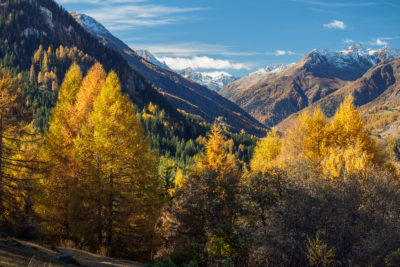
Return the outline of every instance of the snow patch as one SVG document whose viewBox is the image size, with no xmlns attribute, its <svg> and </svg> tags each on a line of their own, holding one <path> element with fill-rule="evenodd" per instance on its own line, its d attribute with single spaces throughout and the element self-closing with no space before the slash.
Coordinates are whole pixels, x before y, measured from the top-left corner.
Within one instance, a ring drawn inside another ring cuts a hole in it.
<svg viewBox="0 0 400 267">
<path fill-rule="evenodd" d="M 288 69 L 296 63 L 292 63 L 287 65 L 282 64 L 276 65 L 269 65 L 263 68 L 258 70 L 255 72 L 249 74 L 250 77 L 250 75 L 255 76 L 257 76 L 272 75 L 280 73 Z"/>
<path fill-rule="evenodd" d="M 72 13 L 73 17 L 88 31 L 95 34 L 105 35 L 110 34 L 108 30 L 101 24 L 93 18 L 87 15 L 78 13 Z"/>
<path fill-rule="evenodd" d="M 47 33 L 43 31 L 38 30 L 34 28 L 27 28 L 21 32 L 20 35 L 22 37 L 28 38 L 30 36 L 36 36 L 38 39 L 40 35 L 41 35 L 47 36 Z"/>
<path fill-rule="evenodd" d="M 74 31 L 74 27 L 73 29 L 72 25 L 68 25 L 70 26 L 67 28 L 66 27 L 66 31 L 70 34 Z"/>
</svg>

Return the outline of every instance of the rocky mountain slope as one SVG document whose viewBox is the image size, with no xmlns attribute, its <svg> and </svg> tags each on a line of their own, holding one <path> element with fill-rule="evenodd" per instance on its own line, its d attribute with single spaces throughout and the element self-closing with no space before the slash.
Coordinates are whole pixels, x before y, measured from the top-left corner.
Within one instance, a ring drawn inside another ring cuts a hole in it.
<svg viewBox="0 0 400 267">
<path fill-rule="evenodd" d="M 5 44 L 0 47 L 1 58 L 3 59 L 2 64 L 13 72 L 23 74 L 30 71 L 32 64 L 32 59 L 35 52 L 41 47 L 46 50 L 47 55 L 49 59 L 52 50 L 54 55 L 58 48 L 59 58 L 70 56 L 64 54 L 66 50 L 82 53 L 81 58 L 91 58 L 97 60 L 104 66 L 107 71 L 114 70 L 117 72 L 122 83 L 124 91 L 128 92 L 133 100 L 139 107 L 150 101 L 159 105 L 169 111 L 174 112 L 175 109 L 159 94 L 149 82 L 144 79 L 142 75 L 135 71 L 119 53 L 103 45 L 83 28 L 74 18 L 53 0 L 22 0 L 18 1 L 8 1 L 0 5 L 1 19 L 8 18 L 7 23 L 0 23 L 0 32 Z M 39 105 L 45 105 L 49 108 L 55 103 L 56 97 L 50 97 L 50 94 L 41 98 L 49 98 L 42 101 Z M 62 82 L 64 73 L 58 73 L 57 81 Z M 82 66 L 83 71 L 86 71 L 89 66 Z M 41 93 L 39 92 L 31 92 L 33 96 Z M 62 67 L 66 70 L 70 65 Z M 98 29 L 98 31 L 105 31 L 105 29 Z"/>
<path fill-rule="evenodd" d="M 139 50 L 135 50 L 136 54 L 143 58 L 147 61 L 155 65 L 165 69 L 170 69 L 168 65 L 164 62 L 159 61 L 156 57 L 147 50 L 141 49 L 137 49 Z"/>
<path fill-rule="evenodd" d="M 243 129 L 250 133 L 261 134 L 264 130 L 264 126 L 237 105 L 213 91 L 168 69 L 162 68 L 146 60 L 117 38 L 108 31 L 103 31 L 104 27 L 100 23 L 96 22 L 94 27 L 93 19 L 85 15 L 73 13 L 72 14 L 79 23 L 86 28 L 86 30 L 105 45 L 119 52 L 127 61 L 129 65 L 155 86 L 160 93 L 166 97 L 168 101 L 178 109 L 191 114 L 197 115 L 209 122 L 213 122 L 217 118 L 222 117 L 225 122 L 237 130 Z"/>
<path fill-rule="evenodd" d="M 292 114 L 333 93 L 347 84 L 356 80 L 361 77 L 372 67 L 386 59 L 392 58 L 400 54 L 400 50 L 390 48 L 386 48 L 376 51 L 371 50 L 359 45 L 355 45 L 343 51 L 335 52 L 314 50 L 307 54 L 297 63 L 284 67 L 279 67 L 271 70 L 254 73 L 223 88 L 219 93 L 238 104 L 261 122 L 268 126 L 272 126 L 277 124 Z"/>
<path fill-rule="evenodd" d="M 278 128 L 282 130 L 288 128 L 296 117 L 303 111 L 311 111 L 317 107 L 320 107 L 327 116 L 332 116 L 343 100 L 347 95 L 353 95 L 355 105 L 360 106 L 366 115 L 375 109 L 374 113 L 379 110 L 386 111 L 399 108 L 400 102 L 400 57 L 385 59 L 384 60 L 371 68 L 360 78 L 353 82 L 347 84 L 335 92 L 317 101 L 301 111 L 293 114 L 279 124 L 278 123 Z"/>
</svg>

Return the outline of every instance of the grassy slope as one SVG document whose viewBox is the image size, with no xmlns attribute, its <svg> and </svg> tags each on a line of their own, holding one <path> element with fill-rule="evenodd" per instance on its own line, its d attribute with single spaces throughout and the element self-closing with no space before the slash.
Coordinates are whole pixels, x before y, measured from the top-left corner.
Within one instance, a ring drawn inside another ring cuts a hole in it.
<svg viewBox="0 0 400 267">
<path fill-rule="evenodd" d="M 69 263 L 57 260 L 57 256 L 64 254 L 72 254 L 75 262 L 71 266 L 86 266 L 90 267 L 94 266 L 105 267 L 115 266 L 126 267 L 142 267 L 146 265 L 130 261 L 114 259 L 79 250 L 69 248 L 53 247 L 12 238 L 0 238 L 0 266 L 14 267 L 19 266 L 23 267 L 30 266 L 47 266 L 52 267 L 65 266 Z"/>
</svg>

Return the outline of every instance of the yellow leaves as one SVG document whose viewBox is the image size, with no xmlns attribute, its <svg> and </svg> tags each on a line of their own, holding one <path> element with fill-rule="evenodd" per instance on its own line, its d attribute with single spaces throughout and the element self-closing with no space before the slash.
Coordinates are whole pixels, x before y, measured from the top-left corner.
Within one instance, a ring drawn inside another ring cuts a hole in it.
<svg viewBox="0 0 400 267">
<path fill-rule="evenodd" d="M 307 259 L 308 259 L 311 266 L 329 266 L 335 262 L 334 257 L 335 259 L 335 253 L 334 249 L 328 247 L 328 246 L 324 241 L 319 238 L 319 234 L 317 233 L 316 237 L 313 241 L 309 238 L 308 237 L 307 252 Z"/>
<path fill-rule="evenodd" d="M 281 152 L 282 143 L 278 134 L 275 130 L 271 130 L 273 131 L 268 132 L 266 137 L 258 142 L 254 151 L 253 157 L 250 163 L 251 169 L 256 172 L 265 172 L 269 170 L 273 166 L 275 161 Z"/>
<path fill-rule="evenodd" d="M 180 188 L 184 185 L 187 179 L 186 175 L 185 177 L 182 170 L 183 169 L 178 168 L 176 171 L 175 178 L 175 187 Z"/>
<path fill-rule="evenodd" d="M 32 83 L 35 76 L 35 68 L 33 64 L 32 64 L 30 68 L 30 72 L 29 79 L 30 83 L 31 81 Z"/>
<path fill-rule="evenodd" d="M 302 149 L 305 156 L 312 161 L 320 161 L 324 157 L 326 153 L 325 148 L 328 144 L 327 145 L 328 140 L 327 129 L 328 122 L 322 111 L 318 107 L 311 116 L 306 115 L 308 114 L 303 114 L 300 119 L 301 123 L 299 129 L 302 134 Z"/>
<path fill-rule="evenodd" d="M 252 171 L 258 171 L 265 172 L 268 168 L 277 167 L 283 162 L 291 162 L 300 160 L 304 160 L 313 166 L 317 166 L 325 173 L 333 177 L 337 177 L 344 173 L 353 173 L 367 170 L 374 164 L 382 164 L 383 160 L 377 149 L 374 141 L 371 137 L 367 129 L 360 111 L 353 106 L 353 99 L 350 95 L 344 101 L 331 121 L 328 120 L 320 109 L 316 109 L 311 115 L 306 112 L 302 113 L 297 122 L 297 126 L 293 129 L 280 141 L 279 136 L 275 133 L 269 133 L 267 137 L 258 143 L 251 164 Z"/>
<path fill-rule="evenodd" d="M 162 193 L 163 188 L 157 169 L 159 159 L 151 149 L 149 140 L 145 137 L 133 104 L 127 95 L 122 95 L 120 82 L 116 73 L 111 71 L 107 76 L 101 64 L 94 64 L 82 82 L 82 74 L 77 65 L 73 65 L 67 73 L 60 89 L 59 99 L 51 117 L 50 128 L 46 135 L 43 157 L 49 164 L 45 187 L 53 189 L 45 193 L 48 202 L 54 202 L 60 208 L 54 211 L 54 223 L 60 228 L 50 230 L 56 232 L 72 229 L 68 237 L 93 242 L 94 228 L 100 221 L 109 222 L 109 227 L 116 224 L 125 225 L 123 234 L 117 227 L 112 229 L 128 246 L 132 232 L 149 233 L 154 229 L 159 210 L 163 204 Z M 146 225 L 130 223 L 127 221 L 138 221 L 146 219 Z M 43 216 L 53 212 L 48 208 Z M 109 235 L 102 229 L 102 236 Z M 117 216 L 112 216 L 112 211 L 116 211 Z M 48 206 L 53 203 L 44 203 Z"/>
<path fill-rule="evenodd" d="M 372 166 L 372 159 L 371 155 L 364 151 L 358 146 L 352 146 L 344 149 L 336 148 L 331 148 L 327 156 L 321 164 L 324 170 L 328 173 L 334 177 L 338 177 L 345 173 L 353 173 L 363 171 L 367 169 Z"/>
<path fill-rule="evenodd" d="M 366 127 L 365 123 L 359 110 L 354 107 L 352 97 L 348 95 L 333 118 L 328 130 L 330 135 L 330 152 L 325 162 L 330 163 L 325 166 L 325 171 L 334 176 L 339 176 L 341 172 L 345 172 L 350 173 L 368 170 L 374 164 L 380 164 L 381 160 L 378 152 L 375 147 L 375 143 L 371 137 L 369 132 Z"/>
<path fill-rule="evenodd" d="M 174 183 L 174 187 L 168 190 L 170 196 L 174 196 L 176 191 L 180 189 L 184 186 L 188 179 L 188 177 L 183 173 L 182 169 L 178 168 L 176 170 Z"/>
<path fill-rule="evenodd" d="M 89 71 L 83 80 L 79 90 L 76 95 L 76 102 L 73 111 L 76 113 L 70 118 L 75 118 L 74 124 L 76 128 L 79 128 L 83 121 L 87 119 L 88 114 L 91 110 L 95 99 L 99 93 L 105 82 L 106 74 L 101 64 L 97 62 Z"/>
<path fill-rule="evenodd" d="M 151 101 L 148 105 L 147 110 L 148 108 L 149 113 L 154 115 L 158 109 L 158 106 L 153 104 Z"/>
<path fill-rule="evenodd" d="M 221 130 L 217 125 L 214 125 L 210 132 L 208 141 L 206 144 L 206 149 L 205 153 L 198 162 L 197 166 L 199 170 L 200 169 L 208 169 L 219 172 L 223 172 L 236 167 L 237 164 L 233 155 L 228 153 L 226 149 L 226 139 Z"/>
<path fill-rule="evenodd" d="M 66 74 L 63 82 L 60 89 L 57 104 L 74 104 L 75 102 L 75 98 L 76 94 L 80 87 L 82 80 L 82 73 L 78 65 L 74 63 L 71 66 Z"/>
<path fill-rule="evenodd" d="M 332 142 L 340 146 L 346 146 L 350 145 L 355 144 L 355 139 L 359 141 L 361 146 L 368 146 L 369 138 L 369 133 L 367 129 L 361 114 L 359 110 L 354 107 L 353 102 L 353 98 L 349 95 L 344 101 L 333 118 L 332 122 L 329 129 L 333 134 Z"/>
<path fill-rule="evenodd" d="M 0 70 L 0 111 L 2 114 L 10 111 L 10 109 L 14 107 L 16 105 L 15 101 L 18 97 L 15 95 L 16 86 L 16 82 L 14 78 L 13 79 L 11 75 L 5 68 L 1 67 Z"/>
<path fill-rule="evenodd" d="M 34 63 L 38 63 L 40 60 L 42 56 L 43 52 L 43 45 L 40 45 L 38 50 L 34 53 Z"/>
</svg>

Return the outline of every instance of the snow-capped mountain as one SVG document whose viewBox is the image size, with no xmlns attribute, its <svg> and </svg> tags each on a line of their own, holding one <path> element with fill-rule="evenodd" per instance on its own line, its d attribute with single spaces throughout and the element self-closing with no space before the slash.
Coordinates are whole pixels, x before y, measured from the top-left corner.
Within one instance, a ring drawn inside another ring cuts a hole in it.
<svg viewBox="0 0 400 267">
<path fill-rule="evenodd" d="M 201 85 L 213 90 L 218 91 L 229 84 L 240 79 L 228 73 L 223 71 L 207 72 L 198 72 L 191 68 L 187 68 L 182 70 L 173 70 L 178 74 L 184 77 L 192 80 Z M 158 59 L 151 53 L 147 50 L 142 49 L 140 50 L 135 50 L 136 54 L 143 58 L 147 61 L 155 65 L 165 69 L 170 69 L 168 65 L 165 62 Z"/>
<path fill-rule="evenodd" d="M 93 34 L 98 34 L 102 35 L 109 34 L 111 33 L 101 24 L 91 17 L 87 15 L 79 13 L 74 12 L 70 14 L 85 28 L 85 29 Z"/>
<path fill-rule="evenodd" d="M 277 74 L 282 72 L 294 65 L 296 63 L 292 63 L 287 65 L 282 64 L 276 65 L 269 65 L 254 72 L 249 74 L 249 76 L 260 76 Z"/>
<path fill-rule="evenodd" d="M 334 71 L 336 73 L 341 72 L 341 76 L 347 80 L 352 80 L 357 76 L 364 74 L 368 69 L 386 59 L 400 56 L 400 49 L 385 47 L 378 50 L 374 50 L 367 48 L 360 44 L 356 44 L 349 47 L 345 50 L 336 52 L 332 51 L 315 49 L 306 55 L 303 59 L 304 67 L 311 71 L 317 70 L 315 69 L 326 71 L 325 67 L 329 68 L 330 72 Z"/>
<path fill-rule="evenodd" d="M 239 79 L 239 78 L 236 77 L 228 73 L 223 71 L 209 72 L 198 72 L 194 70 L 191 68 L 187 68 L 183 70 L 177 71 L 176 72 L 184 77 L 192 80 L 196 82 L 213 90 L 218 91 L 229 84 Z"/>
<path fill-rule="evenodd" d="M 375 51 L 374 51 L 376 56 L 382 60 L 389 58 L 399 57 L 400 55 L 400 49 L 389 47 L 383 47 L 382 49 Z"/>
<path fill-rule="evenodd" d="M 268 66 L 226 86 L 219 93 L 238 104 L 256 118 L 268 126 L 273 126 L 292 114 L 334 93 L 339 89 L 360 78 L 368 71 L 375 66 L 395 57 L 400 56 L 400 49 L 385 47 L 378 50 L 373 50 L 365 47 L 359 44 L 356 44 L 342 51 L 332 51 L 315 49 L 308 53 L 297 63 L 286 66 L 281 65 L 275 66 Z"/>
<path fill-rule="evenodd" d="M 159 61 L 158 59 L 147 50 L 141 49 L 137 50 L 134 51 L 139 55 L 139 56 L 143 58 L 147 61 L 155 65 L 165 69 L 169 69 L 169 66 L 164 62 Z"/>
</svg>

